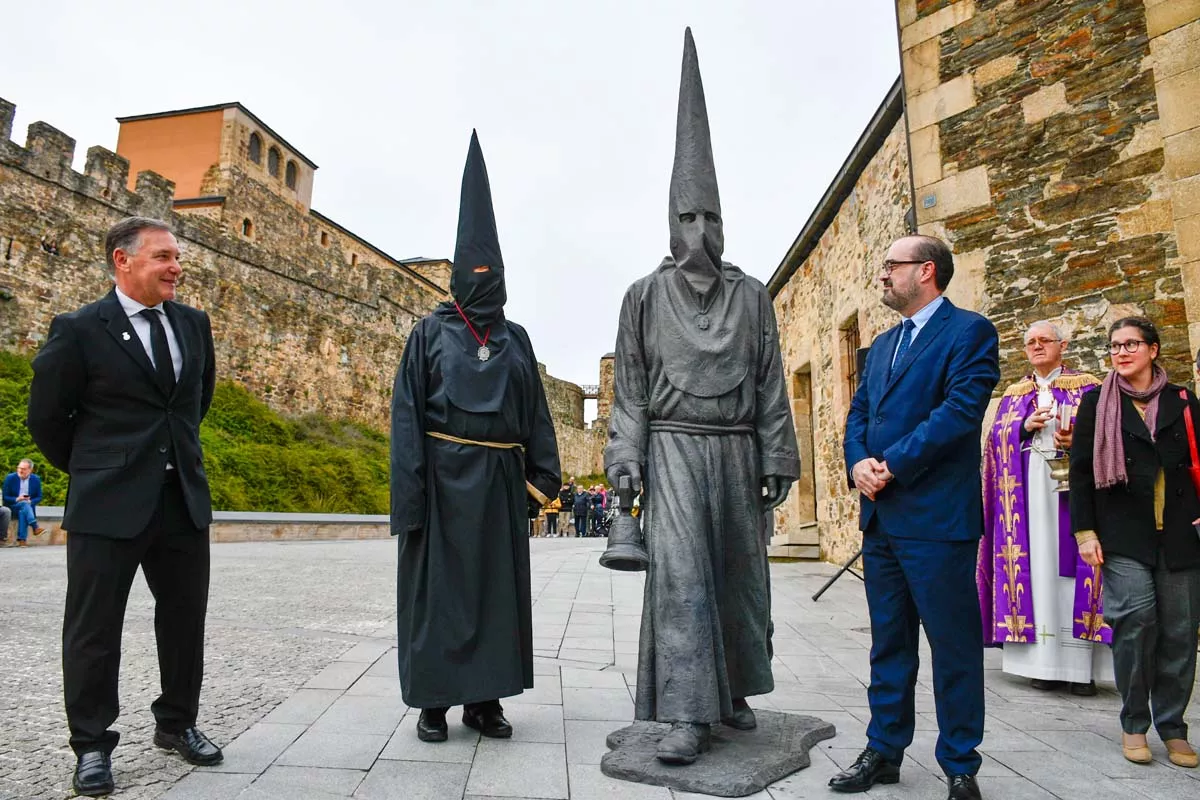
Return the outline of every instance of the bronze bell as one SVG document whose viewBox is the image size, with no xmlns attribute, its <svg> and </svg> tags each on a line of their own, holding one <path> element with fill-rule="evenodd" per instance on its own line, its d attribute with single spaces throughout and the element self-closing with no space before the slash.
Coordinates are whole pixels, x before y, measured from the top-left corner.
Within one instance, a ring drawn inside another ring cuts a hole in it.
<svg viewBox="0 0 1200 800">
<path fill-rule="evenodd" d="M 639 519 L 632 515 L 634 494 L 630 476 L 623 476 L 618 479 L 618 487 L 617 491 L 619 514 L 611 527 L 608 538 L 609 543 L 607 548 L 600 558 L 600 564 L 607 568 L 620 571 L 644 571 L 648 568 L 649 556 L 645 547 Z"/>
</svg>

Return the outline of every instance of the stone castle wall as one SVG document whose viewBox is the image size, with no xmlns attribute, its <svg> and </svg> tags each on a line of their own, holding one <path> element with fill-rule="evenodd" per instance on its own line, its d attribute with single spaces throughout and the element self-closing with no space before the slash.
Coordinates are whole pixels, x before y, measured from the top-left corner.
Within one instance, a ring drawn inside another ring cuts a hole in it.
<svg viewBox="0 0 1200 800">
<path fill-rule="evenodd" d="M 1044 317 L 1061 323 L 1075 341 L 1070 359 L 1081 368 L 1102 372 L 1107 370 L 1107 325 L 1124 315 L 1141 314 L 1156 320 L 1163 338 L 1161 361 L 1175 380 L 1191 379 L 1190 353 L 1200 341 L 1200 234 L 1200 192 L 1197 188 L 1200 154 L 1200 5 L 1166 0 L 1113 0 L 1101 3 L 1033 3 L 997 0 L 898 2 L 919 230 L 946 238 L 980 286 L 976 308 L 994 320 L 1000 332 L 1004 385 L 1026 372 L 1021 336 L 1027 323 Z"/>
<path fill-rule="evenodd" d="M 790 533 L 806 522 L 819 522 L 821 557 L 842 562 L 857 550 L 860 540 L 857 529 L 858 493 L 848 488 L 841 436 L 849 407 L 852 363 L 847 361 L 845 343 L 848 328 L 855 325 L 864 348 L 875 336 L 895 324 L 895 314 L 881 304 L 877 278 L 878 266 L 892 240 L 905 233 L 905 215 L 909 212 L 908 161 L 902 120 L 891 130 L 807 258 L 775 298 L 784 365 L 805 475 L 776 512 L 776 535 Z"/>
<path fill-rule="evenodd" d="M 207 188 L 224 199 L 213 205 L 182 205 L 173 212 L 173 184 L 152 172 L 139 173 L 133 193 L 127 189 L 128 161 L 101 147 L 90 148 L 83 174 L 71 170 L 75 140 L 41 122 L 31 125 L 25 148 L 10 141 L 14 106 L 0 100 L 0 347 L 29 351 L 41 345 L 54 315 L 100 298 L 112 285 L 104 265 L 103 232 L 119 219 L 135 213 L 164 219 L 172 225 L 183 250 L 184 276 L 179 298 L 212 315 L 220 378 L 239 381 L 275 409 L 288 415 L 310 412 L 355 419 L 386 431 L 393 376 L 412 325 L 446 297 L 450 265 L 444 261 L 421 262 L 399 270 L 365 242 L 237 167 L 210 171 Z M 584 425 L 582 388 L 543 374 L 565 469 L 581 475 L 599 471 L 602 442 Z M 253 223 L 247 234 L 240 225 L 245 218 Z"/>
</svg>

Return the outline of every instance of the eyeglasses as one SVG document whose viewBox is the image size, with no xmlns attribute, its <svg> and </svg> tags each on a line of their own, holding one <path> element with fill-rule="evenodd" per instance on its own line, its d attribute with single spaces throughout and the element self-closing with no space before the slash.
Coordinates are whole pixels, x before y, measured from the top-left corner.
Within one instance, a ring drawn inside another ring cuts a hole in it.
<svg viewBox="0 0 1200 800">
<path fill-rule="evenodd" d="M 1136 353 L 1141 346 L 1147 343 L 1142 340 L 1129 340 L 1124 342 L 1110 342 L 1108 349 L 1111 355 L 1115 355 L 1123 350 L 1127 353 Z"/>
<path fill-rule="evenodd" d="M 929 260 L 907 260 L 903 261 L 885 260 L 880 266 L 881 272 L 886 276 L 890 276 L 896 268 L 903 265 L 918 264 L 924 264 Z"/>
<path fill-rule="evenodd" d="M 1041 338 L 1031 339 L 1025 342 L 1025 347 L 1029 348 L 1038 345 L 1043 347 L 1047 347 L 1061 341 L 1060 339 L 1052 338 L 1046 338 Z"/>
</svg>

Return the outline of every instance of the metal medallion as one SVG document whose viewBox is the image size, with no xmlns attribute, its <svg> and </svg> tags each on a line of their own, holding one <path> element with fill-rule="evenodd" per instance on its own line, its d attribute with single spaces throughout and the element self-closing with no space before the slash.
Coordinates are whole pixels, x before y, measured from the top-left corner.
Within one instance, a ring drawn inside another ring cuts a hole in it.
<svg viewBox="0 0 1200 800">
<path fill-rule="evenodd" d="M 490 352 L 489 348 L 485 345 L 481 345 L 477 351 L 477 358 L 482 362 L 486 362 L 490 357 Z"/>
<path fill-rule="evenodd" d="M 697 323 L 700 330 L 707 330 L 710 326 L 710 322 L 709 318 L 705 315 L 700 315 L 697 319 Z"/>
</svg>

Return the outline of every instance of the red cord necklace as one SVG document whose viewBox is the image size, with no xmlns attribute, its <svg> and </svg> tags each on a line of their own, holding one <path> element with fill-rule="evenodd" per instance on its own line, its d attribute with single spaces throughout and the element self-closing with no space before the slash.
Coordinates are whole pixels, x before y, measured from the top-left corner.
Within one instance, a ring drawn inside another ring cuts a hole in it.
<svg viewBox="0 0 1200 800">
<path fill-rule="evenodd" d="M 481 361 L 487 361 L 490 357 L 490 351 L 487 346 L 487 342 L 490 336 L 490 327 L 485 331 L 485 335 L 481 338 L 474 328 L 457 302 L 455 300 L 454 305 L 460 316 L 473 336 L 480 345 L 476 353 L 477 357 Z"/>
</svg>

